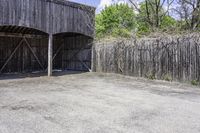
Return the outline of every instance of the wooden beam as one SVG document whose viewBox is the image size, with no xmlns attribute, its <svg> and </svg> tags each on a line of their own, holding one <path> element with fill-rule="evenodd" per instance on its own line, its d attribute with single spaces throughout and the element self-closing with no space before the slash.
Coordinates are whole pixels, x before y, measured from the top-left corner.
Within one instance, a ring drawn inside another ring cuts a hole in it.
<svg viewBox="0 0 200 133">
<path fill-rule="evenodd" d="M 53 61 L 53 35 L 51 34 L 49 34 L 48 48 L 48 75 L 49 77 L 52 76 Z"/>
<path fill-rule="evenodd" d="M 52 59 L 52 63 L 53 62 L 58 54 L 61 50 L 63 46 L 63 44 L 61 44 L 61 46 L 57 49 L 55 54 L 54 55 Z M 46 72 L 48 70 L 48 66 L 45 70 Z"/>
<path fill-rule="evenodd" d="M 77 55 L 76 57 L 86 69 L 88 69 L 89 72 L 93 72 L 92 71 L 87 65 L 88 64 L 85 64 L 82 60 L 78 59 Z"/>
<path fill-rule="evenodd" d="M 0 32 L 0 37 L 12 37 L 16 38 L 14 37 L 19 38 L 24 38 L 22 37 L 29 38 L 38 38 L 39 39 L 44 38 L 48 38 L 48 36 L 42 35 L 26 34 L 14 33 L 12 33 Z"/>
<path fill-rule="evenodd" d="M 63 46 L 63 44 L 61 44 L 61 45 L 57 50 L 53 57 L 53 62 L 54 60 L 58 54 L 61 50 Z"/>
</svg>

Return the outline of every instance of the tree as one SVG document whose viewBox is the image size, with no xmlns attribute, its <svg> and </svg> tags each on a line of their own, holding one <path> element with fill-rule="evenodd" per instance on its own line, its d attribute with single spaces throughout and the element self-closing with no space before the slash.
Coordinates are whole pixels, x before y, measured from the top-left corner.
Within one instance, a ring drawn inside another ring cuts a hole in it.
<svg viewBox="0 0 200 133">
<path fill-rule="evenodd" d="M 139 25 L 138 32 L 139 36 L 141 34 L 147 34 L 153 31 L 158 31 L 156 30 L 164 31 L 162 30 L 167 31 L 165 30 L 170 29 L 176 26 L 176 20 L 168 14 L 169 10 L 170 9 L 164 9 L 163 4 L 162 6 L 158 6 L 155 1 L 157 0 L 147 0 L 141 3 L 140 4 L 138 8 L 137 6 L 137 10 L 139 10 L 139 12 L 137 16 L 138 24 Z M 156 8 L 153 8 L 154 7 Z"/>
<path fill-rule="evenodd" d="M 186 29 L 193 30 L 197 30 L 200 25 L 200 0 L 178 0 L 177 3 L 177 7 L 173 9 L 179 16 L 182 21 L 184 25 L 183 25 Z"/>
<path fill-rule="evenodd" d="M 175 27 L 177 23 L 177 22 L 173 17 L 169 16 L 164 16 L 162 20 L 160 26 L 161 24 L 161 29 L 175 28 Z"/>
<path fill-rule="evenodd" d="M 115 4 L 105 8 L 101 13 L 96 16 L 96 35 L 99 39 L 99 37 L 104 37 L 109 35 L 114 36 L 130 37 L 133 31 L 135 31 L 137 27 L 136 18 L 135 20 L 136 16 L 134 10 L 126 4 Z"/>
<path fill-rule="evenodd" d="M 143 19 L 143 21 L 147 22 L 150 27 L 151 25 L 151 28 L 160 28 L 161 24 L 161 23 L 165 17 L 166 16 L 168 15 L 170 10 L 171 10 L 172 6 L 172 5 L 175 0 L 145 0 L 138 5 L 137 1 L 135 0 L 128 0 L 133 7 L 138 11 L 140 15 L 140 19 Z"/>
</svg>

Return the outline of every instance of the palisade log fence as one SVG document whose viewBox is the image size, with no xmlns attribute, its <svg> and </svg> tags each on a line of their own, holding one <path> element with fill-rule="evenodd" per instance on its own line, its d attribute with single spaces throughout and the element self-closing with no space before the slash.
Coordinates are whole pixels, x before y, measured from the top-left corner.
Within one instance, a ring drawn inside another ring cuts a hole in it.
<svg viewBox="0 0 200 133">
<path fill-rule="evenodd" d="M 196 34 L 190 34 L 192 35 L 175 36 L 171 36 L 152 38 L 145 38 L 137 40 L 125 40 L 106 42 L 102 42 L 96 43 L 93 47 L 93 64 L 92 69 L 96 72 L 101 72 L 118 73 L 126 75 L 142 77 L 146 77 L 159 79 L 163 79 L 179 81 L 190 81 L 195 80 L 200 81 L 200 35 Z"/>
</svg>

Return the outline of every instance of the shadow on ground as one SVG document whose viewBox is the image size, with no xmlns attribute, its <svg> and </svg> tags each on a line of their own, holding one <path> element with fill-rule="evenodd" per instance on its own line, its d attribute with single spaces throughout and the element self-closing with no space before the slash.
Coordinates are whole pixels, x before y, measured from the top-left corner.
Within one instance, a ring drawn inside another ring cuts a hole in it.
<svg viewBox="0 0 200 133">
<path fill-rule="evenodd" d="M 14 73 L 4 74 L 0 74 L 0 80 L 9 80 L 16 79 L 31 78 L 41 77 L 45 76 L 43 77 L 47 76 L 47 73 L 45 72 L 39 72 L 35 73 Z M 53 77 L 57 77 L 67 75 L 78 74 L 87 73 L 83 71 L 54 71 L 53 74 L 52 78 Z"/>
</svg>

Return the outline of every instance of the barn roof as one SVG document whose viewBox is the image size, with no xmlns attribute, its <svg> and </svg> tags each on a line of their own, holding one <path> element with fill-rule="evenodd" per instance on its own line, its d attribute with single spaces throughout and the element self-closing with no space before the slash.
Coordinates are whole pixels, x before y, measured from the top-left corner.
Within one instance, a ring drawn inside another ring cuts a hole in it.
<svg viewBox="0 0 200 133">
<path fill-rule="evenodd" d="M 67 32 L 82 34 L 87 36 L 94 37 L 94 29 L 95 29 L 94 25 L 95 9 L 94 7 L 85 5 L 64 0 L 9 0 L 4 1 L 0 1 L 0 10 L 1 8 L 0 17 L 1 15 L 0 22 L 0 32 L 10 32 L 26 34 L 41 34 L 45 33 L 50 34 L 69 33 Z"/>
<path fill-rule="evenodd" d="M 84 10 L 95 10 L 96 8 L 97 7 L 90 6 L 83 4 L 78 3 L 67 0 L 44 0 L 47 1 L 59 4 L 63 4 L 67 6 L 70 6 L 76 8 L 80 8 Z"/>
</svg>

